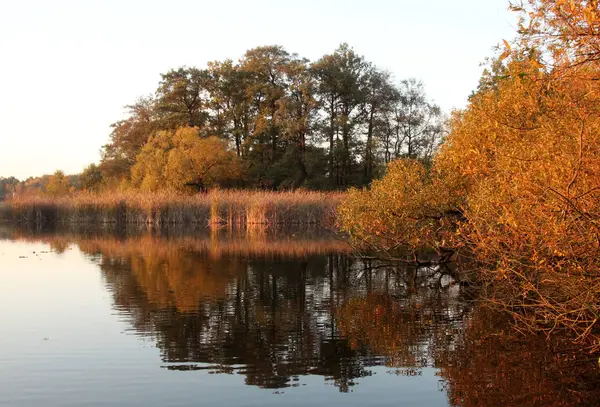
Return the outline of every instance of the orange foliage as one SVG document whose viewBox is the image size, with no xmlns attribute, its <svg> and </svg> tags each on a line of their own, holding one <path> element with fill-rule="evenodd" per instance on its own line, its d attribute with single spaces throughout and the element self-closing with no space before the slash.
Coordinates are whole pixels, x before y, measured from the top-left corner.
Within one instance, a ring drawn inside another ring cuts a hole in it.
<svg viewBox="0 0 600 407">
<path fill-rule="evenodd" d="M 449 185 L 426 170 L 425 166 L 416 160 L 397 160 L 389 164 L 387 175 L 382 180 L 374 181 L 369 190 L 351 189 L 338 208 L 337 215 L 339 226 L 352 237 L 371 248 L 391 252 L 403 246 L 418 247 L 427 245 L 436 248 L 443 248 L 446 244 L 446 233 L 453 228 L 453 224 L 446 215 L 461 216 L 460 212 L 456 210 L 460 201 L 460 195 L 449 189 Z"/>
<path fill-rule="evenodd" d="M 174 132 L 168 131 L 162 131 L 151 137 L 141 150 L 131 171 L 133 185 L 147 191 L 154 191 L 162 189 L 173 189 L 182 191 L 191 186 L 196 186 L 202 189 L 230 181 L 241 177 L 241 167 L 235 154 L 227 149 L 227 142 L 216 137 L 199 138 L 199 129 L 188 127 L 178 129 Z"/>
<path fill-rule="evenodd" d="M 523 49 L 516 51 L 503 67 L 503 75 L 493 79 L 495 83 L 474 95 L 466 109 L 453 115 L 450 134 L 435 158 L 429 173 L 416 163 L 396 163 L 391 165 L 384 180 L 374 183 L 370 191 L 353 191 L 341 206 L 339 219 L 341 226 L 355 237 L 381 248 L 391 248 L 390 241 L 419 246 L 466 248 L 475 255 L 481 266 L 480 279 L 489 286 L 489 301 L 515 316 L 519 330 L 532 332 L 543 331 L 549 336 L 560 331 L 569 331 L 573 340 L 592 350 L 600 351 L 600 118 L 600 90 L 596 82 L 588 79 L 598 77 L 600 65 L 589 58 L 582 60 L 581 50 L 594 52 L 600 36 L 596 34 L 576 41 L 574 37 L 586 23 L 589 30 L 595 30 L 598 13 L 582 3 L 557 1 L 530 1 L 545 20 L 538 28 L 557 29 L 566 20 L 579 22 L 580 28 L 566 27 L 564 36 L 556 40 L 573 51 L 569 59 L 555 58 L 562 68 L 545 71 L 542 64 Z M 581 13 L 568 18 L 555 12 L 574 3 L 572 12 Z M 460 213 L 458 217 L 448 218 L 447 213 Z"/>
<path fill-rule="evenodd" d="M 520 39 L 527 48 L 541 50 L 544 55 L 544 62 L 552 67 L 556 72 L 565 73 L 565 68 L 569 69 L 576 66 L 597 64 L 600 54 L 600 13 L 597 0 L 527 0 L 513 3 L 510 8 L 520 13 L 519 31 L 522 35 Z M 578 72 L 569 72 L 570 75 Z"/>
</svg>

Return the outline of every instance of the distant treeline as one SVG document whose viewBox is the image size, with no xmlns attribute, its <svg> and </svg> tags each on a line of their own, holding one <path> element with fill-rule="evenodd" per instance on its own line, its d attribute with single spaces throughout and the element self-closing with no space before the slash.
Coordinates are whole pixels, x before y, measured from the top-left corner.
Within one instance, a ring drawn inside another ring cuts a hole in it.
<svg viewBox="0 0 600 407">
<path fill-rule="evenodd" d="M 210 62 L 206 68 L 183 67 L 164 73 L 154 95 L 140 98 L 127 108 L 128 117 L 113 124 L 109 142 L 102 149 L 101 163 L 89 166 L 78 180 L 65 179 L 64 174 L 58 174 L 58 194 L 73 187 L 86 190 L 126 187 L 154 190 L 166 188 L 195 191 L 216 186 L 281 190 L 301 187 L 313 189 L 341 189 L 354 185 L 365 185 L 380 175 L 389 161 L 401 157 L 430 159 L 444 132 L 444 119 L 439 107 L 429 101 L 421 83 L 412 78 L 395 83 L 390 73 L 375 66 L 346 44 L 341 44 L 338 49 L 314 62 L 287 51 L 282 46 L 262 46 L 247 51 L 237 62 L 230 60 Z M 46 185 L 38 185 L 40 191 L 46 192 Z"/>
<path fill-rule="evenodd" d="M 44 195 L 61 196 L 80 189 L 86 189 L 82 185 L 81 178 L 82 174 L 66 175 L 61 171 L 57 171 L 52 175 L 45 175 L 37 177 L 31 177 L 23 181 L 21 181 L 14 177 L 0 177 L 0 203 L 15 196 L 32 195 Z"/>
</svg>

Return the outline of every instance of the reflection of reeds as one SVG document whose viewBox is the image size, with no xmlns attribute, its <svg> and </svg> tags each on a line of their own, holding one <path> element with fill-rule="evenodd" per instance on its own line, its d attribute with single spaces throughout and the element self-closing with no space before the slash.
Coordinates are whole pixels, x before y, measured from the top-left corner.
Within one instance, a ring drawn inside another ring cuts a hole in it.
<svg viewBox="0 0 600 407">
<path fill-rule="evenodd" d="M 134 255 L 139 255 L 145 257 L 163 257 L 182 250 L 204 254 L 212 258 L 219 258 L 227 256 L 287 257 L 291 258 L 333 253 L 350 253 L 350 246 L 343 241 L 325 237 L 311 238 L 295 238 L 273 237 L 266 234 L 253 232 L 242 235 L 236 235 L 214 233 L 203 238 L 187 237 L 162 238 L 150 235 L 145 235 L 129 238 L 124 240 L 116 237 L 82 237 L 66 234 L 43 236 L 11 236 L 15 238 L 31 241 L 43 241 L 53 245 L 59 242 L 62 246 L 67 242 L 72 242 L 78 245 L 84 253 L 101 253 L 106 256 L 113 257 L 126 257 Z"/>
<path fill-rule="evenodd" d="M 39 223 L 126 224 L 208 224 L 212 226 L 225 225 L 243 227 L 259 225 L 308 224 L 331 225 L 335 216 L 335 210 L 343 194 L 332 193 L 301 191 L 279 192 L 253 191 L 215 190 L 206 194 L 186 195 L 168 192 L 145 193 L 137 192 L 96 194 L 92 193 L 79 193 L 65 197 L 31 196 L 17 197 L 10 201 L 0 213 L 1 218 L 31 223 Z"/>
</svg>

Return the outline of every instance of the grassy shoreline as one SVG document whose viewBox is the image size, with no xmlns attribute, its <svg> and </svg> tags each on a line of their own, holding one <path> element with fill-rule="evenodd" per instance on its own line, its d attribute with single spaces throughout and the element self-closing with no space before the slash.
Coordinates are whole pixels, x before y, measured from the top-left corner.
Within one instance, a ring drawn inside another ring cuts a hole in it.
<svg viewBox="0 0 600 407">
<path fill-rule="evenodd" d="M 336 208 L 343 197 L 342 193 L 313 192 L 307 191 L 274 192 L 268 191 L 216 190 L 205 194 L 185 195 L 166 191 L 151 193 L 132 192 L 90 193 L 78 193 L 62 197 L 40 196 L 30 196 L 18 197 L 0 204 L 0 220 L 39 225 L 58 224 L 80 224 L 97 225 L 110 224 L 125 225 L 132 224 L 145 225 L 194 224 L 215 227 L 232 227 L 239 228 L 259 226 L 290 225 L 313 225 L 330 226 L 334 225 Z"/>
</svg>

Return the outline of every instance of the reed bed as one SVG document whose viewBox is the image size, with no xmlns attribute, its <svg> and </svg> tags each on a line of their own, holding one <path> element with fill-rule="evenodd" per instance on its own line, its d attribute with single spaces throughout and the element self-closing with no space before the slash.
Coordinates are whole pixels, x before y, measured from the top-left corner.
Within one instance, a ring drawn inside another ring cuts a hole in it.
<svg viewBox="0 0 600 407">
<path fill-rule="evenodd" d="M 11 216 L 11 212 L 9 207 L 6 203 L 0 202 L 0 221 L 3 220 L 8 220 Z"/>
<path fill-rule="evenodd" d="M 180 224 L 200 224 L 218 228 L 227 226 L 236 228 L 260 225 L 309 225 L 314 224 L 329 226 L 334 224 L 336 208 L 343 197 L 343 193 L 314 192 L 301 190 L 285 192 L 230 190 L 216 190 L 204 194 L 188 195 L 167 191 L 148 193 L 138 192 L 78 193 L 62 197 L 38 196 L 29 196 L 17 197 L 3 204 L 0 214 L 1 219 L 24 223 L 39 224 L 68 223 L 97 225 L 106 224 L 146 224 L 157 225 Z"/>
</svg>

